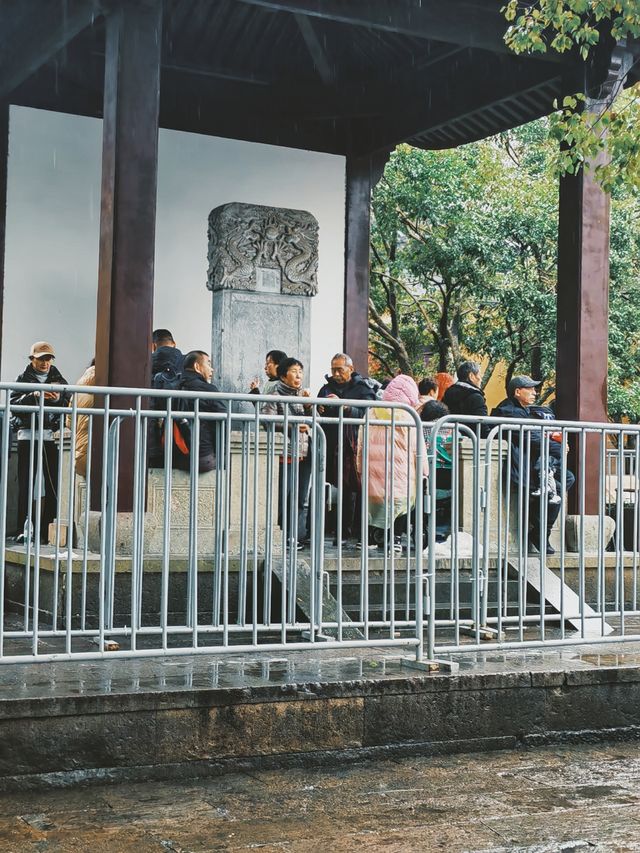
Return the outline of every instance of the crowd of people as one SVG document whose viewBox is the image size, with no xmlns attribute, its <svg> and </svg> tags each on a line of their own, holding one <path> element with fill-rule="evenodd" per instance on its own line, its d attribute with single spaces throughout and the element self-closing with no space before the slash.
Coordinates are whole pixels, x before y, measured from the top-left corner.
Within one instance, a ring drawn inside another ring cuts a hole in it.
<svg viewBox="0 0 640 853">
<path fill-rule="evenodd" d="M 417 381 L 402 372 L 382 384 L 359 374 L 348 354 L 336 352 L 317 398 L 341 402 L 318 407 L 326 440 L 326 480 L 339 497 L 340 519 L 333 513 L 329 518 L 336 545 L 352 542 L 356 547 L 401 549 L 401 534 L 409 535 L 417 490 L 424 486 L 416 481 L 416 458 L 420 444 L 425 455 L 432 431 L 427 425 L 450 414 L 466 416 L 465 423 L 483 437 L 491 428 L 482 418 L 488 416 L 480 363 L 468 360 L 459 365 L 456 379 L 443 372 Z M 310 538 L 309 493 L 312 474 L 312 437 L 310 423 L 300 419 L 311 414 L 310 391 L 304 387 L 304 364 L 281 350 L 271 349 L 265 356 L 263 389 L 256 378 L 247 393 L 282 397 L 259 404 L 264 424 L 278 433 L 287 430 L 287 441 L 279 459 L 277 524 L 287 533 L 292 547 L 303 548 Z M 34 534 L 28 527 L 29 509 L 40 497 L 40 535 L 44 543 L 57 510 L 58 454 L 55 435 L 61 428 L 61 417 L 55 410 L 69 405 L 71 395 L 64 389 L 44 393 L 13 391 L 11 406 L 46 406 L 42 423 L 41 465 L 35 455 L 33 437 L 40 424 L 36 412 L 13 413 L 12 425 L 17 434 L 18 462 L 18 542 Z M 153 331 L 151 387 L 169 391 L 191 391 L 197 396 L 175 399 L 179 411 L 226 414 L 226 404 L 209 396 L 218 389 L 211 382 L 213 370 L 209 354 L 199 349 L 182 354 L 168 328 Z M 548 471 L 540 471 L 542 437 L 534 430 L 524 460 L 513 433 L 510 476 L 517 485 L 524 469 L 531 502 L 529 515 L 530 547 L 536 552 L 541 548 L 552 554 L 551 544 L 540 539 L 540 489 L 548 493 L 546 515 L 547 535 L 559 515 L 562 497 L 552 485 L 564 452 L 561 436 L 553 434 L 548 447 Z M 192 454 L 197 453 L 197 471 L 204 474 L 223 464 L 221 420 L 205 418 L 199 421 L 197 449 L 192 440 L 192 419 L 175 417 L 172 436 L 172 466 L 190 471 Z M 452 473 L 451 429 L 442 429 L 436 436 L 436 535 L 443 540 L 450 533 Z M 491 413 L 500 418 L 554 418 L 553 411 L 534 405 L 539 383 L 526 375 L 511 378 L 506 397 Z M 15 381 L 33 384 L 68 385 L 54 364 L 55 350 L 49 342 L 34 342 L 26 369 Z M 148 434 L 148 466 L 163 467 L 166 459 L 165 417 L 152 418 Z M 79 414 L 75 428 L 75 471 L 83 477 L 87 471 L 88 416 Z M 389 403 L 400 403 L 418 413 L 426 428 L 421 433 L 413 428 L 414 418 L 406 408 L 392 408 Z M 93 361 L 76 384 L 95 385 L 95 367 Z M 93 406 L 92 393 L 77 394 L 78 409 Z M 369 539 L 363 544 L 362 506 L 366 506 Z M 166 397 L 153 397 L 150 406 L 165 410 Z M 565 487 L 572 487 L 575 477 L 566 470 Z"/>
</svg>

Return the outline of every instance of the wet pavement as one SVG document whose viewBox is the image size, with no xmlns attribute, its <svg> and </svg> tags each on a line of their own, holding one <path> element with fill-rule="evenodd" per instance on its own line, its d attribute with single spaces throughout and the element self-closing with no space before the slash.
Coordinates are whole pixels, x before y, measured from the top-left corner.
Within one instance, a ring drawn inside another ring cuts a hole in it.
<svg viewBox="0 0 640 853">
<path fill-rule="evenodd" d="M 121 851 L 191 853 L 222 850 L 303 851 L 489 851 L 640 851 L 640 744 L 618 743 L 438 757 L 417 757 L 325 768 L 241 772 L 206 780 L 96 786 L 2 796 L 0 800 L 0 849 L 3 853 L 84 851 L 117 853 Z"/>
<path fill-rule="evenodd" d="M 285 655 L 271 652 L 226 655 L 194 654 L 160 657 L 130 658 L 105 655 L 103 659 L 10 664 L 0 668 L 0 700 L 60 699 L 64 697 L 130 695 L 218 689 L 238 689 L 323 683 L 400 680 L 420 673 L 405 666 L 415 658 L 409 649 L 337 649 L 329 647 L 325 650 L 289 652 Z M 486 650 L 441 654 L 439 658 L 457 663 L 461 674 L 473 676 L 514 673 L 566 673 L 604 668 L 636 668 L 640 666 L 640 642 L 624 641 L 502 650 L 487 643 Z M 449 674 L 444 670 L 441 674 L 432 673 L 429 678 L 446 678 Z"/>
</svg>

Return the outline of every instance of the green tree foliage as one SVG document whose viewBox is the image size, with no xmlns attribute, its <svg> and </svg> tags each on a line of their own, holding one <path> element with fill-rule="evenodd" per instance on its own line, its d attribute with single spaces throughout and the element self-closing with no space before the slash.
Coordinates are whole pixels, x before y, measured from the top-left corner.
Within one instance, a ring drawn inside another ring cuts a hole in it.
<svg viewBox="0 0 640 853">
<path fill-rule="evenodd" d="M 608 401 L 610 419 L 617 421 L 627 418 L 634 422 L 640 421 L 640 293 L 640 194 L 632 188 L 621 188 L 613 192 L 610 240 L 609 349 Z"/>
<path fill-rule="evenodd" d="M 584 165 L 594 168 L 596 178 L 606 190 L 631 185 L 640 186 L 640 85 L 636 84 L 620 97 L 617 87 L 602 93 L 592 93 L 590 102 L 582 92 L 566 97 L 550 119 L 551 136 L 563 145 L 558 147 L 554 163 L 556 172 L 574 174 Z M 539 0 L 532 2 L 510 0 L 502 9 L 509 24 L 505 37 L 506 44 L 516 53 L 533 53 L 551 50 L 562 53 L 576 49 L 587 62 L 607 31 L 617 40 L 640 37 L 640 0 Z"/>
<path fill-rule="evenodd" d="M 424 151 L 401 145 L 392 155 L 373 197 L 370 309 L 370 352 L 380 365 L 379 375 L 390 375 L 397 367 L 416 376 L 452 369 L 463 358 L 472 355 L 487 361 L 486 380 L 500 361 L 507 365 L 507 377 L 539 366 L 547 394 L 553 390 L 555 379 L 558 185 L 552 166 L 556 148 L 545 121 L 538 121 L 485 141 L 449 151 Z M 640 342 L 640 194 L 632 188 L 615 190 L 612 208 L 611 251 L 610 414 L 640 419 L 640 394 L 636 391 Z"/>
</svg>

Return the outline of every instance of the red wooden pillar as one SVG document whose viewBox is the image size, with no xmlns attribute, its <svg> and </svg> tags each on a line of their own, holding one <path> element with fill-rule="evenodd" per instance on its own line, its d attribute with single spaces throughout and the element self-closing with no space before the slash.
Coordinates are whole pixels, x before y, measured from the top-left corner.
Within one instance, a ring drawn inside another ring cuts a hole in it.
<svg viewBox="0 0 640 853">
<path fill-rule="evenodd" d="M 9 143 L 9 103 L 0 101 L 0 370 L 2 358 L 3 320 L 4 298 L 4 273 L 6 238 L 6 215 Z"/>
<path fill-rule="evenodd" d="M 381 176 L 390 153 L 386 151 L 378 154 L 358 157 L 350 155 L 346 157 L 345 263 L 344 318 L 344 350 L 353 360 L 356 370 L 364 375 L 368 375 L 368 312 L 369 290 L 370 221 L 371 193 Z"/>
<path fill-rule="evenodd" d="M 556 364 L 557 400 L 557 414 L 560 419 L 603 422 L 607 420 L 608 300 L 610 200 L 589 174 L 583 172 L 575 176 L 561 178 L 560 189 L 557 312 L 557 360 Z M 569 506 L 575 511 L 578 507 L 580 481 L 585 483 L 585 513 L 596 514 L 598 507 L 599 440 L 587 441 L 587 457 L 584 471 L 579 469 L 575 448 L 570 458 L 570 465 L 579 478 L 569 498 Z"/>
<path fill-rule="evenodd" d="M 154 261 L 162 11 L 162 0 L 141 0 L 135 3 L 121 4 L 108 14 L 106 24 L 105 75 L 103 121 L 103 158 L 96 347 L 96 383 L 100 385 L 146 387 L 149 383 L 153 298 Z M 132 492 L 131 464 L 120 464 L 118 510 L 131 510 Z M 132 452 L 132 432 L 126 430 L 121 437 L 121 460 L 130 459 Z M 95 463 L 101 460 L 101 450 L 97 442 Z"/>
</svg>

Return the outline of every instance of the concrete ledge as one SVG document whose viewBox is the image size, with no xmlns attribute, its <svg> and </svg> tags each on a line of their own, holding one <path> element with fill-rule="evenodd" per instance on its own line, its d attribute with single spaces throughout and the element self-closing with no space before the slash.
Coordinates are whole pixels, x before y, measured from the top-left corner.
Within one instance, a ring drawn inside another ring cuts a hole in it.
<svg viewBox="0 0 640 853">
<path fill-rule="evenodd" d="M 301 664 L 298 675 L 286 665 L 257 677 L 256 662 L 247 660 L 247 674 L 233 684 L 222 670 L 216 686 L 179 687 L 140 682 L 141 662 L 129 662 L 134 678 L 126 680 L 127 662 L 118 660 L 118 677 L 109 676 L 100 695 L 95 688 L 79 696 L 68 671 L 64 688 L 57 696 L 46 690 L 45 664 L 20 665 L 22 676 L 3 686 L 0 702 L 0 789 L 8 790 L 12 785 L 59 784 L 85 779 L 167 778 L 173 771 L 185 776 L 236 770 L 243 766 L 331 761 L 332 755 L 351 760 L 380 754 L 439 753 L 504 748 L 596 735 L 639 737 L 640 727 L 640 666 L 552 668 L 545 671 L 467 672 L 456 675 L 406 675 L 398 660 L 387 657 L 377 662 L 371 657 L 357 678 L 352 677 L 353 657 L 343 669 L 336 662 L 331 679 L 305 678 Z M 38 695 L 21 680 L 26 672 L 35 685 L 38 671 L 44 676 Z M 106 663 L 68 664 L 78 670 L 80 682 L 83 666 L 92 668 L 94 675 Z"/>
</svg>

